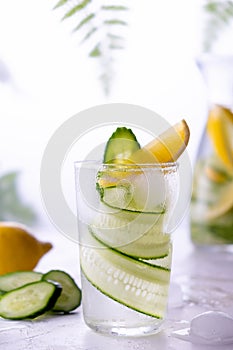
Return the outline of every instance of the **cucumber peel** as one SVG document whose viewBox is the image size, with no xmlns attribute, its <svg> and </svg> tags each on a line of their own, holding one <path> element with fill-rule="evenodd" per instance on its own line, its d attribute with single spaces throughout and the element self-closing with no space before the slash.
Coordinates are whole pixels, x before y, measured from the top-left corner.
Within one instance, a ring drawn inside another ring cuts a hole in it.
<svg viewBox="0 0 233 350">
<path fill-rule="evenodd" d="M 112 134 L 107 143 L 105 148 L 104 155 L 104 160 L 103 158 L 104 163 L 123 163 L 127 162 L 127 160 L 131 155 L 132 154 L 139 149 L 140 149 L 140 145 L 137 140 L 136 137 L 132 131 L 132 130 L 125 127 L 118 127 L 114 133 Z"/>
<path fill-rule="evenodd" d="M 7 292 L 20 287 L 26 284 L 38 281 L 42 279 L 43 274 L 38 272 L 32 271 L 18 271 L 16 272 L 11 272 L 0 276 L 0 290 L 4 292 Z"/>
<path fill-rule="evenodd" d="M 87 244 L 83 245 L 80 250 L 81 256 L 81 268 L 83 273 L 93 286 L 112 299 L 132 309 L 144 314 L 157 318 L 163 318 L 166 310 L 170 273 L 169 269 L 150 264 L 142 260 L 136 259 L 120 253 L 112 249 L 107 248 L 97 240 L 89 233 L 87 236 Z"/>
<path fill-rule="evenodd" d="M 0 276 L 0 317 L 11 319 L 19 319 L 34 318 L 48 311 L 68 313 L 78 307 L 81 303 L 81 291 L 75 282 L 69 274 L 60 270 L 52 270 L 45 274 L 33 271 L 17 271 Z"/>
<path fill-rule="evenodd" d="M 52 309 L 53 311 L 60 312 L 64 312 L 66 313 L 71 311 L 75 309 L 80 305 L 81 301 L 81 291 L 75 282 L 71 277 L 70 275 L 63 271 L 59 270 L 51 270 L 43 276 L 43 280 L 52 281 L 54 281 L 58 283 L 62 286 L 62 291 L 60 296 L 55 304 Z"/>
<path fill-rule="evenodd" d="M 4 294 L 0 300 L 0 316 L 4 318 L 17 320 L 29 318 L 34 318 L 43 314 L 52 308 L 56 302 L 61 293 L 61 285 L 52 283 L 45 281 L 38 281 L 31 283 L 27 284 Z"/>
<path fill-rule="evenodd" d="M 103 294 L 125 306 L 140 313 L 160 319 L 164 317 L 167 303 L 170 273 L 172 248 L 169 235 L 165 233 L 164 220 L 166 216 L 166 201 L 164 183 L 164 172 L 154 172 L 149 168 L 143 169 L 130 160 L 132 155 L 141 148 L 131 129 L 124 128 L 117 128 L 107 142 L 104 155 L 104 167 L 96 174 L 96 188 L 100 196 L 100 201 L 98 213 L 89 225 L 88 229 L 83 238 L 80 250 L 81 270 L 86 279 Z"/>
</svg>

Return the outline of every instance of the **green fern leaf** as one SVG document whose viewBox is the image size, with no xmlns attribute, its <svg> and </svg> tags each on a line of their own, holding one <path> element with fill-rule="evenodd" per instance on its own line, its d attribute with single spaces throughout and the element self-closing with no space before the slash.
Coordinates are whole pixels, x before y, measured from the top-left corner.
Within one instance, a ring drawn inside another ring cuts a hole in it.
<svg viewBox="0 0 233 350">
<path fill-rule="evenodd" d="M 90 57 L 97 57 L 101 56 L 102 52 L 101 54 L 100 45 L 101 44 L 97 44 L 94 48 L 89 54 Z"/>
<path fill-rule="evenodd" d="M 56 9 L 66 4 L 66 2 L 67 4 L 69 0 L 60 0 L 54 7 L 54 9 Z"/>
<path fill-rule="evenodd" d="M 112 75 L 110 74 L 106 71 L 106 72 L 99 76 L 100 81 L 101 80 L 104 91 L 106 95 L 109 95 L 112 79 Z"/>
<path fill-rule="evenodd" d="M 63 20 L 68 18 L 74 15 L 79 11 L 85 8 L 91 1 L 92 0 L 83 0 L 82 2 L 75 6 L 70 10 L 66 13 L 62 19 Z"/>
<path fill-rule="evenodd" d="M 109 46 L 110 49 L 115 50 L 122 50 L 125 48 L 123 46 L 111 44 Z"/>
<path fill-rule="evenodd" d="M 110 33 L 107 33 L 107 36 L 111 39 L 115 40 L 119 40 L 123 41 L 124 39 L 122 36 Z"/>
<path fill-rule="evenodd" d="M 82 20 L 80 22 L 74 29 L 73 31 L 77 31 L 78 30 L 86 24 L 90 22 L 95 16 L 95 14 L 93 13 L 91 13 Z"/>
<path fill-rule="evenodd" d="M 125 6 L 115 5 L 104 5 L 101 7 L 103 10 L 118 11 L 125 11 L 129 10 L 129 8 Z"/>
<path fill-rule="evenodd" d="M 95 58 L 99 60 L 101 74 L 100 79 L 102 83 L 106 94 L 109 92 L 113 77 L 114 71 L 112 67 L 114 60 L 115 51 L 124 49 L 124 39 L 123 34 L 119 35 L 116 31 L 117 26 L 125 27 L 128 25 L 127 21 L 122 19 L 121 16 L 123 12 L 126 12 L 130 9 L 122 4 L 120 6 L 115 0 L 111 0 L 110 4 L 105 3 L 101 5 L 101 0 L 60 0 L 55 8 L 70 4 L 70 8 L 64 15 L 62 20 L 72 17 L 74 19 L 77 14 L 77 25 L 72 31 L 76 33 L 81 31 L 83 38 L 80 43 L 88 42 L 86 41 L 92 42 L 93 47 L 91 51 L 88 50 L 88 56 L 91 58 Z M 109 12 L 109 18 L 107 17 Z"/>
<path fill-rule="evenodd" d="M 121 25 L 126 26 L 127 24 L 125 21 L 116 19 L 109 19 L 111 20 L 106 20 L 105 19 L 104 24 L 109 25 Z"/>
<path fill-rule="evenodd" d="M 204 32 L 203 49 L 207 52 L 211 51 L 214 43 L 219 37 L 221 33 L 221 31 L 225 29 L 233 20 L 233 1 L 227 0 L 215 1 L 211 0 L 207 0 L 203 7 L 205 12 L 207 16 Z"/>
<path fill-rule="evenodd" d="M 88 39 L 96 32 L 98 28 L 97 27 L 93 27 L 84 37 L 82 41 L 83 42 L 84 42 Z"/>
</svg>

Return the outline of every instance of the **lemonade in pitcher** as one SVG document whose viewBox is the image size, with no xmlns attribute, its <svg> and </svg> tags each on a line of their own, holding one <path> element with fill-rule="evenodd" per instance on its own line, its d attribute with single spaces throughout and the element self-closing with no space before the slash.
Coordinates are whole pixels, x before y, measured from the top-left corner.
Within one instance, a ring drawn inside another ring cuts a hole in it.
<svg viewBox="0 0 233 350">
<path fill-rule="evenodd" d="M 192 239 L 194 243 L 201 245 L 233 244 L 233 114 L 230 109 L 224 107 L 219 105 L 215 105 L 210 108 L 206 129 L 206 133 L 205 138 L 200 146 L 203 151 L 196 164 L 194 176 L 192 201 L 191 212 L 191 223 Z"/>
<path fill-rule="evenodd" d="M 233 55 L 221 55 L 207 54 L 202 56 L 198 60 L 198 66 L 206 84 L 208 101 L 209 105 L 206 126 L 200 144 L 194 171 L 193 190 L 191 205 L 191 233 L 192 241 L 199 246 L 210 247 L 216 246 L 221 247 L 226 246 L 228 249 L 233 243 Z"/>
</svg>

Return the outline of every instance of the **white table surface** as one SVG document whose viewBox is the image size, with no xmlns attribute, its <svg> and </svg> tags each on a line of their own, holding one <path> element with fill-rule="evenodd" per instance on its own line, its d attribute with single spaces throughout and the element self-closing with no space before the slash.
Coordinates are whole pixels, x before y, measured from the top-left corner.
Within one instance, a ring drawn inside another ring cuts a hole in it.
<svg viewBox="0 0 233 350">
<path fill-rule="evenodd" d="M 137 338 L 120 338 L 96 334 L 86 326 L 83 320 L 81 307 L 69 315 L 63 315 L 47 316 L 28 321 L 9 321 L 0 319 L 0 350 L 34 349 L 43 350 L 100 350 L 104 349 L 119 350 L 153 350 L 157 349 L 164 350 L 205 350 L 211 348 L 204 345 L 197 345 L 174 337 L 173 331 L 188 327 L 191 319 L 196 315 L 208 310 L 223 311 L 233 316 L 233 253 L 221 252 L 209 252 L 197 250 L 190 242 L 187 224 L 183 224 L 174 234 L 174 247 L 172 281 L 167 321 L 165 330 L 156 335 Z M 42 240 L 50 240 L 53 244 L 53 248 L 39 263 L 36 270 L 43 272 L 53 269 L 62 269 L 70 273 L 79 285 L 80 279 L 78 261 L 78 245 L 72 242 L 61 234 L 52 229 L 37 236 Z M 224 346 L 214 346 L 213 350 L 233 350 L 233 344 Z M 181 288 L 182 292 L 182 300 L 173 294 Z"/>
</svg>

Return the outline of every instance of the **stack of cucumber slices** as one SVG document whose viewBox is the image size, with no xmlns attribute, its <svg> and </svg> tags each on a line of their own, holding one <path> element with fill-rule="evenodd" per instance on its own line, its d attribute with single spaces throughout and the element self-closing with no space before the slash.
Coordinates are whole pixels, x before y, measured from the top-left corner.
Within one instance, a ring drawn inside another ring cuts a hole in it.
<svg viewBox="0 0 233 350">
<path fill-rule="evenodd" d="M 145 192 L 148 187 L 153 190 L 153 186 L 148 185 L 148 181 L 155 181 L 160 179 L 150 179 L 151 172 L 143 173 L 139 167 L 130 162 L 131 155 L 140 150 L 140 146 L 131 130 L 124 127 L 116 130 L 107 143 L 104 156 L 106 167 L 100 170 L 96 177 L 96 188 L 99 193 L 99 211 L 95 216 L 89 226 L 80 250 L 81 268 L 84 275 L 89 282 L 102 293 L 114 300 L 140 313 L 157 318 L 163 318 L 166 310 L 170 273 L 172 251 L 169 235 L 164 232 L 164 225 L 166 210 L 163 196 L 165 192 L 162 187 L 157 199 L 153 194 Z"/>
<path fill-rule="evenodd" d="M 21 319 L 34 318 L 43 314 L 49 311 L 67 313 L 77 308 L 81 302 L 81 290 L 69 274 L 60 270 L 52 270 L 44 274 L 33 271 L 21 271 L 9 273 L 0 276 L 0 316 L 4 318 L 17 320 Z"/>
</svg>

